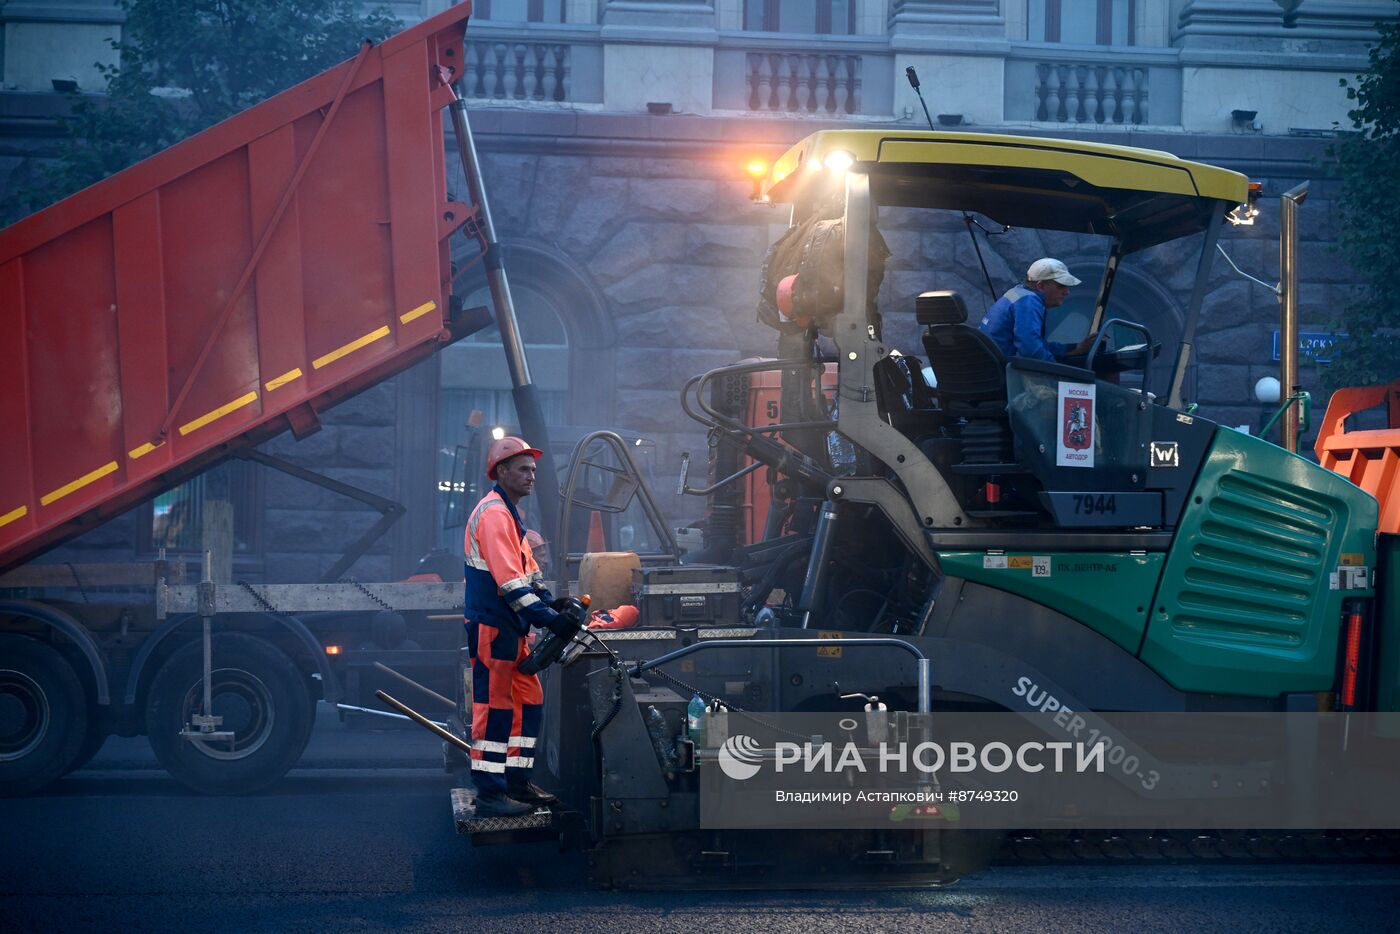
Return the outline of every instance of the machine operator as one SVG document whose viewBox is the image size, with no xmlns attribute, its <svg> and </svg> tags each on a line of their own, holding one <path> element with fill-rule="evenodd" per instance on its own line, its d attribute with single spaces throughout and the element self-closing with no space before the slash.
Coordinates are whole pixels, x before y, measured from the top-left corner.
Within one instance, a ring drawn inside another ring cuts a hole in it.
<svg viewBox="0 0 1400 934">
<path fill-rule="evenodd" d="M 1025 281 L 1009 290 L 989 308 L 980 325 L 980 330 L 990 336 L 1007 358 L 1015 356 L 1064 363 L 1067 358 L 1087 354 L 1092 344 L 1094 335 L 1088 335 L 1076 346 L 1046 339 L 1046 310 L 1064 304 L 1072 287 L 1080 284 L 1081 280 L 1071 274 L 1063 262 L 1047 257 L 1033 262 L 1026 273 Z"/>
<path fill-rule="evenodd" d="M 546 588 L 517 508 L 518 501 L 532 492 L 540 450 L 513 436 L 495 440 L 488 451 L 487 474 L 496 484 L 477 504 L 468 520 L 465 536 L 465 622 L 472 673 L 471 771 L 477 792 L 476 813 L 480 816 L 517 816 L 554 802 L 555 797 L 529 781 L 542 718 L 543 691 L 538 676 L 522 674 L 516 666 L 530 651 L 527 640 L 532 626 L 568 631 L 555 606 L 559 603 Z"/>
</svg>

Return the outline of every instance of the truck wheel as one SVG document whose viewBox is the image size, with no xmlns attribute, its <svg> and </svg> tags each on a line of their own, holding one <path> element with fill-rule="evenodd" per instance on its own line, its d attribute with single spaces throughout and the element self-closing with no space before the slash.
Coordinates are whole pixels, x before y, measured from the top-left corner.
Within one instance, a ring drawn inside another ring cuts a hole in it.
<svg viewBox="0 0 1400 934">
<path fill-rule="evenodd" d="M 87 701 L 77 674 L 59 652 L 47 644 L 25 636 L 0 633 L 0 796 L 26 795 L 40 790 L 63 775 L 80 751 L 86 732 Z"/>
<path fill-rule="evenodd" d="M 234 741 L 190 740 L 179 734 L 203 707 L 202 642 L 197 640 L 178 649 L 157 671 L 147 695 L 146 720 L 148 738 L 157 758 L 172 776 L 193 790 L 209 794 L 248 794 L 263 790 L 284 776 L 299 758 L 308 741 L 313 723 L 313 702 L 303 674 L 283 651 L 265 641 L 245 634 L 217 634 L 212 641 L 212 711 L 224 720 L 215 729 L 235 732 Z"/>
</svg>

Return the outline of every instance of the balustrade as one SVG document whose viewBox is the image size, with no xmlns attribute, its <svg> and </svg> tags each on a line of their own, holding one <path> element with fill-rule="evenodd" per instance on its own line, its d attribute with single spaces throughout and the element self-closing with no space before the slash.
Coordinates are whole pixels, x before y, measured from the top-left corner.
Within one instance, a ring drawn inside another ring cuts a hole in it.
<svg viewBox="0 0 1400 934">
<path fill-rule="evenodd" d="M 1101 124 L 1143 124 L 1148 122 L 1148 71 L 1146 67 L 1123 65 L 1042 62 L 1035 65 L 1036 83 L 1035 96 L 1036 106 L 1035 119 L 1052 122 Z"/>
<path fill-rule="evenodd" d="M 542 101 L 571 101 L 571 64 L 570 47 L 565 43 L 488 41 L 466 42 L 465 80 L 468 97 L 501 100 Z"/>
<path fill-rule="evenodd" d="M 768 51 L 747 53 L 748 110 L 781 113 L 842 115 L 858 113 L 860 109 L 860 56 L 851 55 Z"/>
</svg>

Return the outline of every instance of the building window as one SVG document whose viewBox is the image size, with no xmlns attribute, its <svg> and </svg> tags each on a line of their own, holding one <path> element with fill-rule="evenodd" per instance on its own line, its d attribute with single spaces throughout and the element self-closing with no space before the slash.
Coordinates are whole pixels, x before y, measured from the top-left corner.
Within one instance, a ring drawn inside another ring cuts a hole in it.
<svg viewBox="0 0 1400 934">
<path fill-rule="evenodd" d="M 169 555 L 196 554 L 202 551 L 203 509 L 206 495 L 217 471 L 226 472 L 229 498 L 233 514 L 233 553 L 236 558 L 257 556 L 261 549 L 261 529 L 263 513 L 261 474 L 258 465 L 235 459 L 191 479 L 179 486 L 159 495 L 149 505 L 149 521 L 141 523 L 140 550 L 149 554 L 164 548 Z"/>
<path fill-rule="evenodd" d="M 1135 44 L 1134 37 L 1136 25 L 1136 0 L 1029 0 L 1028 41 L 1081 45 L 1130 46 Z"/>
<path fill-rule="evenodd" d="M 744 30 L 751 31 L 797 33 L 829 35 L 850 35 L 855 33 L 855 0 L 744 0 Z"/>
<path fill-rule="evenodd" d="M 564 8 L 567 0 L 478 0 L 474 5 L 474 17 L 479 20 L 485 20 L 499 22 L 528 22 L 557 24 L 565 22 Z"/>
</svg>

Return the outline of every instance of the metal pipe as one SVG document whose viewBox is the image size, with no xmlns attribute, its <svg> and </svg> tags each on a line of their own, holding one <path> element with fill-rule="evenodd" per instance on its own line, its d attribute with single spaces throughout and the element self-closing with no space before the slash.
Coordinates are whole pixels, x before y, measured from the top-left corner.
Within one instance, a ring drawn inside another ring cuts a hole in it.
<svg viewBox="0 0 1400 934">
<path fill-rule="evenodd" d="M 921 657 L 917 660 L 918 674 L 919 714 L 926 714 L 931 712 L 930 696 L 931 692 L 931 677 L 930 660 L 925 657 Z"/>
<path fill-rule="evenodd" d="M 1305 181 L 1282 195 L 1281 202 L 1280 273 L 1281 332 L 1280 337 L 1280 382 L 1282 398 L 1291 400 L 1302 388 L 1298 383 L 1298 334 L 1297 283 L 1298 207 L 1308 196 L 1309 183 Z M 1289 404 L 1281 422 L 1281 446 L 1292 453 L 1297 451 L 1299 418 L 1297 408 Z"/>
<path fill-rule="evenodd" d="M 1122 239 L 1115 237 L 1111 246 L 1102 277 L 1093 317 L 1087 333 L 1093 334 L 1098 332 L 1102 326 L 1113 285 L 1122 255 Z"/>
<path fill-rule="evenodd" d="M 467 117 L 465 104 L 458 94 L 448 108 L 464 173 L 478 214 L 475 222 L 484 246 L 483 259 L 497 324 L 506 356 L 513 387 L 512 395 L 520 427 L 527 440 L 543 452 L 536 479 L 540 499 L 539 518 L 540 530 L 547 541 L 558 542 L 554 508 L 559 496 L 558 479 L 542 409 L 531 376 L 496 233 L 482 179 L 479 160 Z"/>
<path fill-rule="evenodd" d="M 690 655 L 702 650 L 720 648 L 751 648 L 830 647 L 838 643 L 842 647 L 893 647 L 902 649 L 913 655 L 920 665 L 918 709 L 920 713 L 931 712 L 931 680 L 928 657 L 914 643 L 895 637 L 856 637 L 835 642 L 831 640 L 807 638 L 783 639 L 779 638 L 717 639 L 693 643 L 648 661 L 642 661 L 627 669 L 629 676 L 638 676 L 644 671 Z"/>
<path fill-rule="evenodd" d="M 1166 398 L 1169 408 L 1178 409 L 1183 407 L 1182 395 L 1186 373 L 1192 362 L 1194 343 L 1205 292 L 1220 233 L 1228 207 L 1221 202 L 1212 212 L 1198 264 L 1196 277 L 1183 326 L 1182 337 L 1173 369 L 1172 381 Z"/>
<path fill-rule="evenodd" d="M 401 714 L 340 703 L 336 703 L 334 707 L 341 710 L 393 719 L 401 721 L 415 722 L 411 718 Z M 445 728 L 446 724 L 439 721 L 430 721 Z"/>
<path fill-rule="evenodd" d="M 460 158 L 472 201 L 479 211 L 475 223 L 485 244 L 485 264 L 488 283 L 497 315 L 497 323 L 506 352 L 509 371 L 514 386 L 528 385 L 532 382 L 520 335 L 518 322 L 500 252 L 500 248 L 481 177 L 480 164 L 466 114 L 465 102 L 459 96 L 450 105 L 449 110 Z"/>
<path fill-rule="evenodd" d="M 803 611 L 801 628 L 806 629 L 811 615 L 823 610 L 825 586 L 828 578 L 828 564 L 839 518 L 836 505 L 828 499 L 822 506 L 818 520 L 803 587 L 797 607 Z"/>
<path fill-rule="evenodd" d="M 472 751 L 471 743 L 463 739 L 394 698 L 380 689 L 374 694 L 378 699 L 399 711 L 411 720 L 468 754 Z"/>
<path fill-rule="evenodd" d="M 202 593 L 200 612 L 202 623 L 202 703 L 202 711 L 204 722 L 199 725 L 203 731 L 212 731 L 214 725 L 212 719 L 212 633 L 211 629 L 212 611 L 212 600 Z M 203 569 L 201 589 L 206 590 L 212 587 L 212 553 L 207 550 L 203 553 Z"/>
<path fill-rule="evenodd" d="M 455 702 L 403 674 L 376 660 L 373 664 L 376 669 L 397 679 L 408 686 L 412 687 L 450 709 L 456 710 L 457 706 Z"/>
</svg>

